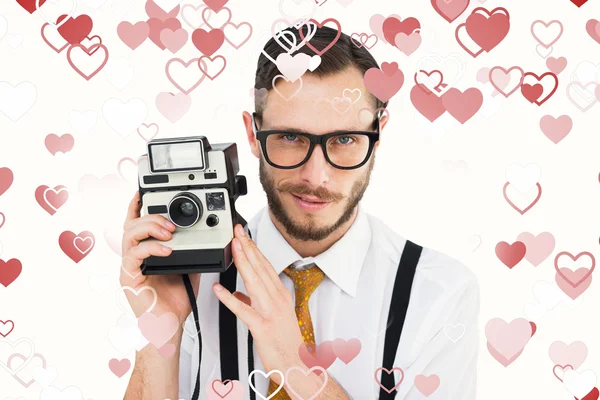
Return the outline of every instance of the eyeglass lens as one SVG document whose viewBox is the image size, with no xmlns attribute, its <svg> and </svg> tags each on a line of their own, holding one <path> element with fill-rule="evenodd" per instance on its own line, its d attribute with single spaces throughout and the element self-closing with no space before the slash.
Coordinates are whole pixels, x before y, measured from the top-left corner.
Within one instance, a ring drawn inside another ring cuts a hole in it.
<svg viewBox="0 0 600 400">
<path fill-rule="evenodd" d="M 266 140 L 266 150 L 269 158 L 274 164 L 285 167 L 297 165 L 304 160 L 308 153 L 310 148 L 310 140 L 305 136 L 282 132 L 269 135 Z M 358 165 L 364 161 L 368 154 L 370 141 L 367 135 L 355 134 L 341 134 L 330 137 L 326 143 L 326 149 L 327 155 L 333 164 L 343 167 L 352 167 Z"/>
</svg>

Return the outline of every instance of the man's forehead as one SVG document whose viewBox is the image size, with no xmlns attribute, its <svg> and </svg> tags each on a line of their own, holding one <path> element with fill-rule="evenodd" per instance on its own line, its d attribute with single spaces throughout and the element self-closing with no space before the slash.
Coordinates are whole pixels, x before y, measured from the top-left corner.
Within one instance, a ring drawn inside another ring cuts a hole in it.
<svg viewBox="0 0 600 400">
<path fill-rule="evenodd" d="M 366 130 L 370 125 L 368 116 L 372 116 L 373 108 L 373 101 L 371 95 L 365 88 L 359 71 L 346 71 L 322 77 L 318 77 L 308 74 L 303 75 L 301 87 L 300 81 L 290 82 L 280 79 L 275 82 L 275 87 L 269 91 L 263 116 L 264 129 L 287 129 L 291 128 L 315 133 L 339 130 Z M 370 109 L 370 114 L 365 112 L 365 108 Z"/>
</svg>

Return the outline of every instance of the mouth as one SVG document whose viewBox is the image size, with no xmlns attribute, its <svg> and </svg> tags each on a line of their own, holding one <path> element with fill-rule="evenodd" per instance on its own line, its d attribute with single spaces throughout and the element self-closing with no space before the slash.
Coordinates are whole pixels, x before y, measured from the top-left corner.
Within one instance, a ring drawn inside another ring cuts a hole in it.
<svg viewBox="0 0 600 400">
<path fill-rule="evenodd" d="M 321 200 L 317 198 L 309 196 L 303 195 L 296 195 L 290 192 L 290 194 L 298 205 L 305 211 L 317 211 L 321 210 L 331 203 L 330 202 Z"/>
</svg>

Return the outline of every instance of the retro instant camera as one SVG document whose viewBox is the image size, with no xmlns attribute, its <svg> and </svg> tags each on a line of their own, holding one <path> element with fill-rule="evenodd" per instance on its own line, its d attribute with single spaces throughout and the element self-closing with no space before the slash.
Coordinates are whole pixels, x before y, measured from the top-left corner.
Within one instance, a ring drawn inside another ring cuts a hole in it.
<svg viewBox="0 0 600 400">
<path fill-rule="evenodd" d="M 247 194 L 246 177 L 238 175 L 239 169 L 237 147 L 235 143 L 221 143 L 211 145 L 205 136 L 194 136 L 178 138 L 156 139 L 147 142 L 147 153 L 138 158 L 140 200 L 141 208 L 140 215 L 160 214 L 177 226 L 169 241 L 155 239 L 151 237 L 144 240 L 157 241 L 174 249 L 169 256 L 150 256 L 143 261 L 141 268 L 144 275 L 225 272 L 233 262 L 231 246 L 234 235 L 233 228 L 239 222 L 247 231 L 247 222 L 236 212 L 235 202 L 238 197 Z"/>
</svg>

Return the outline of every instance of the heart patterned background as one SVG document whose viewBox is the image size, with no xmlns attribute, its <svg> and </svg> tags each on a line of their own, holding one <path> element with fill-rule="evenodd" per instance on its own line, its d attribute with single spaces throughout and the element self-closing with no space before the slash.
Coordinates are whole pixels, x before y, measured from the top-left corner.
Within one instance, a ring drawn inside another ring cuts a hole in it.
<svg viewBox="0 0 600 400">
<path fill-rule="evenodd" d="M 150 138 L 203 134 L 214 142 L 238 142 L 241 171 L 248 179 L 249 194 L 238 201 L 241 215 L 252 216 L 266 201 L 256 173 L 259 164 L 248 149 L 240 112 L 253 109 L 255 63 L 276 19 L 312 18 L 352 35 L 355 46 L 368 46 L 382 68 L 365 75 L 366 88 L 381 99 L 390 98 L 389 115 L 371 182 L 363 201 L 367 210 L 407 238 L 460 259 L 476 273 L 481 289 L 478 399 L 598 399 L 600 363 L 599 288 L 592 280 L 599 251 L 600 135 L 600 0 L 423 0 L 408 2 L 349 0 L 264 0 L 259 3 L 237 0 L 36 0 L 1 0 L 0 13 L 0 367 L 0 399 L 113 399 L 123 397 L 138 346 L 146 344 L 129 312 L 118 282 L 122 225 L 128 203 L 137 186 L 137 158 Z M 437 398 L 435 389 L 445 381 L 442 374 L 415 382 L 424 397 Z M 443 328 L 449 339 L 458 341 L 468 327 L 458 323 Z M 298 71 L 297 61 L 277 65 L 286 79 Z M 342 92 L 337 105 L 352 101 Z"/>
</svg>

